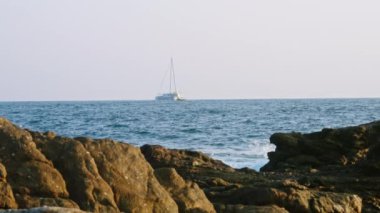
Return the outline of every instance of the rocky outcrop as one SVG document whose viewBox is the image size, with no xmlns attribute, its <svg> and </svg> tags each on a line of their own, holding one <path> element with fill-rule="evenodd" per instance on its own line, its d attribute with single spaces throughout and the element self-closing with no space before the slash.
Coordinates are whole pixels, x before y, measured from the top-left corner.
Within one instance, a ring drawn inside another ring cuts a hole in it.
<svg viewBox="0 0 380 213">
<path fill-rule="evenodd" d="M 111 188 L 99 173 L 98 168 L 93 157 L 91 155 L 89 151 L 78 141 L 73 139 L 58 137 L 51 133 L 43 134 L 32 132 L 33 138 L 38 147 L 46 157 L 52 161 L 54 165 L 64 178 L 66 182 L 68 190 L 70 194 L 70 198 L 76 202 L 80 207 L 80 208 L 88 211 L 101 212 L 117 212 L 119 211 L 114 200 L 114 194 Z"/>
<path fill-rule="evenodd" d="M 4 166 L 0 163 L 0 209 L 5 208 L 17 208 L 17 204 L 14 197 L 13 192 L 10 186 L 7 182 L 6 180 L 7 176 L 7 172 Z"/>
<path fill-rule="evenodd" d="M 21 129 L 7 121 L 6 119 L 0 118 L 0 160 L 5 167 L 8 174 L 7 180 L 11 187 L 19 208 L 28 208 L 52 204 L 70 208 L 78 206 L 69 199 L 69 195 L 66 186 L 65 181 L 60 172 L 53 166 L 52 162 L 47 159 L 36 146 L 31 135 L 25 130 Z"/>
<path fill-rule="evenodd" d="M 260 173 L 246 168 L 232 171 L 229 169 L 214 169 L 211 164 L 206 167 L 200 167 L 196 168 L 192 167 L 184 168 L 179 166 L 178 168 L 182 176 L 199 184 L 205 192 L 207 196 L 214 205 L 218 212 L 292 212 L 361 212 L 362 208 L 362 199 L 355 194 L 332 191 L 323 191 L 314 187 L 309 187 L 301 184 L 297 181 L 298 177 L 294 174 L 278 172 L 274 173 Z M 156 161 L 163 158 L 149 155 L 161 155 L 166 150 L 163 147 L 151 146 L 149 150 L 159 148 L 159 152 L 145 151 L 149 145 L 147 145 L 141 149 L 148 159 Z M 158 171 L 165 166 L 165 160 L 160 163 L 155 162 L 151 165 L 159 165 Z M 168 153 L 174 153 L 178 150 L 168 150 Z M 189 159 L 194 160 L 188 156 L 181 160 Z M 175 164 L 171 162 L 167 166 Z"/>
<path fill-rule="evenodd" d="M 94 140 L 86 138 L 79 138 L 75 139 L 57 136 L 53 132 L 39 133 L 22 129 L 14 125 L 5 119 L 0 117 L 0 208 L 29 208 L 25 211 L 38 212 L 42 209 L 32 209 L 30 208 L 43 206 L 62 207 L 73 209 L 80 209 L 92 212 L 178 212 L 178 206 L 170 195 L 158 181 L 154 175 L 154 171 L 141 153 L 139 149 L 127 144 L 115 142 L 111 140 Z"/>
<path fill-rule="evenodd" d="M 357 169 L 358 173 L 361 170 L 370 174 L 380 174 L 379 165 L 380 155 L 380 122 L 375 122 L 358 126 L 338 129 L 323 129 L 322 131 L 308 134 L 294 133 L 278 133 L 271 135 L 270 142 L 276 145 L 276 151 L 268 153 L 270 162 L 262 168 L 262 171 L 266 171 L 283 170 L 295 168 L 300 169 L 316 169 L 332 167 L 343 167 L 347 169 Z"/>
<path fill-rule="evenodd" d="M 141 153 L 139 149 L 131 145 L 123 143 L 119 143 L 109 140 L 93 140 L 86 138 L 78 138 L 93 157 L 97 165 L 101 175 L 111 187 L 114 193 L 115 200 L 120 210 L 126 212 L 136 212 L 140 213 L 161 212 L 163 213 L 178 212 L 178 207 L 170 195 L 159 183 L 155 177 L 152 168 Z"/>
<path fill-rule="evenodd" d="M 223 163 L 222 161 L 213 159 L 206 155 L 200 152 L 191 151 L 187 150 L 167 149 L 159 145 L 145 145 L 141 147 L 141 151 L 144 153 L 145 157 L 148 161 L 154 168 L 169 167 L 180 169 L 208 168 L 208 169 L 232 172 L 235 171 L 233 168 Z"/>
<path fill-rule="evenodd" d="M 270 162 L 262 168 L 261 173 L 246 168 L 242 169 L 231 169 L 217 162 L 207 160 L 202 164 L 202 157 L 197 157 L 193 153 L 180 150 L 172 150 L 157 146 L 146 145 L 140 148 L 153 168 L 174 167 L 185 179 L 195 181 L 204 191 L 218 212 L 252 212 L 261 210 L 273 212 L 376 212 L 380 211 L 380 179 L 379 175 L 380 161 L 380 121 L 358 126 L 336 129 L 324 129 L 320 132 L 306 134 L 296 133 L 276 133 L 271 136 L 271 142 L 276 145 L 276 151 L 269 153 Z"/>
<path fill-rule="evenodd" d="M 268 154 L 270 162 L 261 169 L 264 173 L 272 173 L 276 174 L 285 173 L 292 173 L 294 177 L 302 184 L 311 188 L 315 188 L 342 193 L 357 194 L 363 199 L 363 211 L 368 212 L 373 210 L 380 211 L 380 189 L 379 185 L 380 167 L 380 121 L 370 123 L 357 126 L 335 129 L 323 129 L 322 131 L 307 134 L 295 133 L 278 133 L 271 135 L 270 142 L 276 145 L 276 150 Z M 356 199 L 356 203 L 360 202 Z"/>
<path fill-rule="evenodd" d="M 276 151 L 269 154 L 270 162 L 259 172 L 247 168 L 235 169 L 202 153 L 192 151 L 169 149 L 155 145 L 145 145 L 139 149 L 131 145 L 106 139 L 74 138 L 60 137 L 51 132 L 40 133 L 22 129 L 14 125 L 5 119 L 0 118 L 0 208 L 11 209 L 10 212 L 81 212 L 81 210 L 95 212 L 220 212 L 224 213 L 257 212 L 380 212 L 380 122 L 339 129 L 325 129 L 320 132 L 307 134 L 295 133 L 275 133 L 270 140 L 277 146 Z"/>
<path fill-rule="evenodd" d="M 155 175 L 159 181 L 171 195 L 177 204 L 179 208 L 180 212 L 195 213 L 214 213 L 215 210 L 212 204 L 207 198 L 203 191 L 199 187 L 197 184 L 191 181 L 186 181 L 178 174 L 174 168 L 161 168 L 155 170 Z"/>
</svg>

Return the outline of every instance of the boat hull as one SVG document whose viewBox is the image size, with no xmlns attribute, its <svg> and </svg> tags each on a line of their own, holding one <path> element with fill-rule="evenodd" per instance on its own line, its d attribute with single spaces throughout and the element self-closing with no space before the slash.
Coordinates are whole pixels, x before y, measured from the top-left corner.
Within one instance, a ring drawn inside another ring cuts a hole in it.
<svg viewBox="0 0 380 213">
<path fill-rule="evenodd" d="M 155 97 L 155 100 L 162 101 L 183 101 L 184 99 L 177 93 L 165 93 L 167 94 L 163 94 Z"/>
</svg>

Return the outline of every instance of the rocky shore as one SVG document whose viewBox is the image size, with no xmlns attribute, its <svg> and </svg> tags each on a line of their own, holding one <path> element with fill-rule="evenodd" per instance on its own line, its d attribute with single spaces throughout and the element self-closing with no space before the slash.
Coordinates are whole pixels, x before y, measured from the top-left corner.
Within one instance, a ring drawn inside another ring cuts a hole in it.
<svg viewBox="0 0 380 213">
<path fill-rule="evenodd" d="M 171 212 L 205 213 L 210 212 L 233 213 L 254 212 L 380 212 L 380 121 L 358 126 L 338 129 L 323 129 L 322 131 L 308 134 L 294 133 L 277 133 L 272 135 L 270 139 L 276 146 L 276 150 L 268 154 L 270 161 L 258 172 L 247 168 L 235 169 L 202 153 L 192 151 L 168 149 L 158 145 L 145 145 L 140 148 L 108 139 L 74 138 L 61 137 L 52 132 L 41 133 L 19 128 L 4 118 L 0 118 L 0 212 Z"/>
</svg>

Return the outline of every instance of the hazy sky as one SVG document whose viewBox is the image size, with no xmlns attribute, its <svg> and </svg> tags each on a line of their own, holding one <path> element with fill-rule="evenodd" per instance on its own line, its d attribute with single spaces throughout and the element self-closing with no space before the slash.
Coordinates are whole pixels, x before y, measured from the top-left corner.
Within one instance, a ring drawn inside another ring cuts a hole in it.
<svg viewBox="0 0 380 213">
<path fill-rule="evenodd" d="M 116 1 L 90 0 L 66 0 L 62 1 L 40 0 L 32 1 L 0 0 L 0 100 L 67 100 L 152 99 L 160 90 L 160 83 L 167 69 L 170 57 L 174 57 L 177 82 L 180 91 L 187 98 L 201 99 L 206 98 L 263 98 L 380 97 L 380 0 L 356 0 L 227 0 L 193 0 L 189 1 L 167 0 Z"/>
</svg>

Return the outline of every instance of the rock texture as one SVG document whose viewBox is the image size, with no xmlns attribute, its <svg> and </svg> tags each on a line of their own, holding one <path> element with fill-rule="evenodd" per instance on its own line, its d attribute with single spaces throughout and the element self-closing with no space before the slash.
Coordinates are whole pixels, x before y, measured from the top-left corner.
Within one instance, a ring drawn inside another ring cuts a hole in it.
<svg viewBox="0 0 380 213">
<path fill-rule="evenodd" d="M 97 165 L 90 153 L 79 141 L 72 139 L 59 137 L 55 137 L 54 134 L 48 134 L 32 133 L 34 141 L 45 156 L 52 161 L 54 165 L 59 171 L 65 179 L 70 196 L 80 207 L 80 208 L 88 211 L 103 212 L 117 212 L 119 211 L 114 200 L 114 195 L 111 188 L 99 173 Z"/>
<path fill-rule="evenodd" d="M 170 195 L 159 183 L 154 175 L 154 171 L 141 153 L 139 149 L 127 144 L 119 143 L 109 140 L 95 140 L 84 138 L 78 138 L 74 139 L 57 136 L 53 132 L 39 133 L 21 129 L 5 119 L 0 117 L 0 208 L 30 208 L 42 206 L 50 206 L 80 209 L 92 212 L 178 212 L 178 206 Z"/>
<path fill-rule="evenodd" d="M 6 180 L 7 176 L 7 172 L 4 166 L 0 163 L 0 209 L 3 208 L 17 208 L 17 204 L 14 197 L 12 189 Z"/>
<path fill-rule="evenodd" d="M 152 167 L 148 164 L 138 148 L 128 144 L 119 143 L 109 140 L 94 140 L 83 138 L 77 139 L 82 142 L 85 148 L 88 150 L 95 160 L 101 175 L 111 187 L 114 193 L 115 200 L 118 206 L 121 211 L 130 212 L 146 213 L 153 212 L 178 212 L 178 207 L 170 195 L 158 182 L 154 175 Z"/>
<path fill-rule="evenodd" d="M 233 172 L 234 170 L 233 168 L 225 164 L 221 161 L 213 159 L 202 153 L 193 151 L 183 150 L 167 149 L 159 145 L 145 145 L 140 148 L 144 154 L 146 158 L 154 168 L 167 167 L 177 168 L 182 169 L 205 168 L 216 170 Z"/>
<path fill-rule="evenodd" d="M 264 171 L 283 170 L 293 168 L 304 168 L 308 169 L 315 168 L 323 168 L 339 166 L 342 167 L 361 170 L 364 169 L 363 172 L 367 170 L 369 174 L 379 174 L 380 171 L 378 167 L 380 146 L 380 122 L 376 122 L 354 127 L 350 127 L 338 129 L 323 129 L 322 131 L 308 134 L 294 133 L 278 133 L 271 135 L 270 142 L 276 145 L 276 151 L 269 153 L 270 162 L 261 169 Z"/>
<path fill-rule="evenodd" d="M 199 187 L 197 184 L 191 181 L 186 181 L 178 174 L 174 168 L 163 168 L 155 170 L 155 174 L 159 181 L 171 195 L 178 205 L 180 212 L 197 213 L 214 213 L 215 210 L 212 204 L 207 198 L 203 191 Z"/>
<path fill-rule="evenodd" d="M 66 186 L 65 181 L 59 171 L 53 166 L 52 162 L 47 159 L 36 146 L 31 135 L 25 130 L 19 128 L 8 121 L 6 119 L 0 118 L 0 160 L 5 167 L 8 174 L 7 180 L 11 187 L 19 208 L 28 208 L 52 204 L 67 207 L 77 207 L 77 205 L 68 198 L 69 195 Z"/>
<path fill-rule="evenodd" d="M 21 129 L 4 118 L 0 118 L 0 208 L 0 212 L 80 212 L 84 211 L 97 212 L 190 212 L 194 213 L 219 212 L 225 213 L 266 212 L 280 213 L 289 212 L 380 212 L 380 121 L 358 126 L 338 129 L 325 129 L 319 132 L 307 134 L 295 133 L 277 133 L 271 136 L 271 143 L 276 144 L 276 151 L 269 153 L 270 162 L 259 172 L 247 168 L 235 169 L 202 153 L 192 151 L 168 149 L 158 145 L 145 145 L 139 149 L 129 144 L 116 142 L 108 139 L 72 138 L 60 137 L 51 132 L 42 133 Z"/>
<path fill-rule="evenodd" d="M 146 145 L 140 148 L 147 159 L 155 169 L 167 167 L 174 167 L 183 178 L 196 182 L 202 188 L 218 212 L 351 212 L 380 212 L 380 176 L 379 172 L 380 164 L 380 121 L 358 126 L 336 129 L 323 129 L 322 131 L 308 134 L 294 133 L 277 133 L 271 136 L 271 143 L 276 144 L 276 151 L 269 153 L 270 162 L 262 168 L 261 173 L 246 168 L 242 169 L 233 169 L 216 161 L 210 160 L 206 157 L 181 150 L 172 150 L 159 146 Z"/>
</svg>

